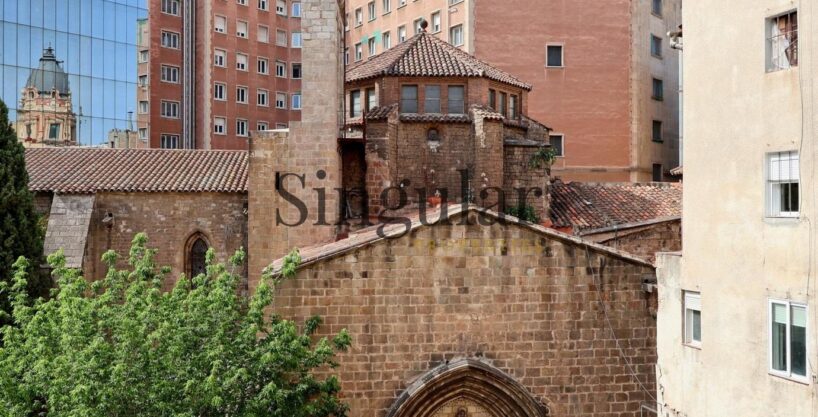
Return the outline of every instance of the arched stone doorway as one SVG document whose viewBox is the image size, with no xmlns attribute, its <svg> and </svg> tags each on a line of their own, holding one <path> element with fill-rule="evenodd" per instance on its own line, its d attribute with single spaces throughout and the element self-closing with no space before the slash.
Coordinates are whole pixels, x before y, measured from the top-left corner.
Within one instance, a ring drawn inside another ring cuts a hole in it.
<svg viewBox="0 0 818 417">
<path fill-rule="evenodd" d="M 547 408 L 533 397 L 525 388 L 510 376 L 488 364 L 472 359 L 464 359 L 439 366 L 423 375 L 403 392 L 389 411 L 386 417 L 548 417 Z"/>
</svg>

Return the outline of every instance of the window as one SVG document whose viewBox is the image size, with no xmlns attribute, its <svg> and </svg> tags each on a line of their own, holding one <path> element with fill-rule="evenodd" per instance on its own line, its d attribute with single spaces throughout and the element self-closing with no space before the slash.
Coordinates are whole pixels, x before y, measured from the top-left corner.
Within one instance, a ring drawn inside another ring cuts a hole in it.
<svg viewBox="0 0 818 417">
<path fill-rule="evenodd" d="M 294 48 L 301 48 L 302 46 L 302 36 L 301 32 L 292 32 L 292 39 L 291 46 Z"/>
<path fill-rule="evenodd" d="M 421 23 L 422 25 L 423 19 L 424 18 L 418 18 L 414 20 L 413 25 L 414 29 L 414 33 L 415 35 L 421 32 L 422 30 Z"/>
<path fill-rule="evenodd" d="M 285 0 L 276 0 L 276 14 L 284 16 L 286 16 L 286 12 L 287 8 Z"/>
<path fill-rule="evenodd" d="M 361 90 L 355 90 L 350 92 L 350 118 L 356 118 L 361 116 Z"/>
<path fill-rule="evenodd" d="M 141 114 L 147 114 L 149 111 L 149 103 L 150 102 L 142 100 L 144 101 L 139 101 L 138 106 L 138 113 Z"/>
<path fill-rule="evenodd" d="M 349 49 L 350 48 L 346 47 L 344 49 L 344 65 L 348 65 L 350 61 L 349 58 Z"/>
<path fill-rule="evenodd" d="M 652 98 L 655 100 L 662 101 L 663 99 L 664 88 L 663 87 L 663 81 L 659 79 L 653 78 L 652 83 Z"/>
<path fill-rule="evenodd" d="M 275 66 L 276 64 L 276 76 L 278 77 L 285 78 L 287 72 L 286 67 L 286 63 L 281 61 L 276 61 Z"/>
<path fill-rule="evenodd" d="M 653 164 L 652 167 L 652 181 L 655 182 L 661 182 L 663 178 L 663 169 L 662 164 Z"/>
<path fill-rule="evenodd" d="M 519 118 L 519 103 L 518 101 L 519 99 L 517 95 L 511 95 L 509 98 L 509 114 L 510 118 L 515 119 Z"/>
<path fill-rule="evenodd" d="M 226 100 L 226 84 L 220 83 L 215 83 L 214 86 L 214 99 L 222 101 Z"/>
<path fill-rule="evenodd" d="M 767 20 L 767 69 L 769 72 L 787 69 L 798 66 L 798 25 L 797 12 L 794 11 L 768 19 Z"/>
<path fill-rule="evenodd" d="M 654 35 L 651 35 L 651 41 L 650 45 L 651 51 L 652 56 L 659 58 L 663 57 L 662 56 L 662 40 L 661 38 Z"/>
<path fill-rule="evenodd" d="M 139 57 L 138 62 L 141 63 L 147 63 L 149 59 L 149 52 L 148 50 L 144 50 L 139 52 Z"/>
<path fill-rule="evenodd" d="M 241 38 L 248 38 L 248 23 L 245 21 L 238 20 L 236 26 L 236 36 L 237 36 Z"/>
<path fill-rule="evenodd" d="M 375 20 L 376 16 L 376 10 L 375 2 L 372 1 L 367 4 L 368 9 L 368 20 L 371 21 Z"/>
<path fill-rule="evenodd" d="M 180 144 L 179 135 L 163 134 L 160 137 L 160 147 L 164 149 L 180 149 Z"/>
<path fill-rule="evenodd" d="M 382 12 L 383 14 L 387 14 L 391 12 L 391 0 L 382 0 L 382 7 L 383 11 Z"/>
<path fill-rule="evenodd" d="M 434 12 L 431 16 L 431 23 L 432 31 L 433 33 L 437 33 L 441 31 L 441 13 L 439 12 Z"/>
<path fill-rule="evenodd" d="M 404 26 L 400 26 L 398 29 L 398 38 L 400 43 L 404 42 L 405 41 L 407 36 L 406 27 Z"/>
<path fill-rule="evenodd" d="M 215 117 L 214 120 L 214 134 L 223 135 L 227 134 L 226 133 L 226 118 L 220 117 Z"/>
<path fill-rule="evenodd" d="M 174 83 L 179 83 L 179 68 L 177 67 L 165 65 L 161 65 L 161 81 L 165 82 Z"/>
<path fill-rule="evenodd" d="M 368 50 L 369 56 L 373 56 L 377 54 L 376 47 L 376 40 L 373 36 L 368 39 Z"/>
<path fill-rule="evenodd" d="M 292 93 L 291 104 L 291 109 L 296 110 L 300 110 L 301 108 L 301 94 L 299 93 L 294 93 L 293 95 Z"/>
<path fill-rule="evenodd" d="M 268 63 L 268 59 L 259 57 L 258 59 L 257 57 L 257 71 L 259 74 L 263 74 L 265 75 L 269 73 Z"/>
<path fill-rule="evenodd" d="M 225 16 L 222 16 L 216 15 L 214 21 L 214 31 L 220 33 L 226 33 L 227 27 L 227 20 Z"/>
<path fill-rule="evenodd" d="M 160 113 L 161 117 L 177 119 L 179 118 L 179 102 L 161 100 L 161 111 Z"/>
<path fill-rule="evenodd" d="M 268 9 L 268 1 L 266 0 L 258 0 L 258 9 L 263 11 L 267 11 Z"/>
<path fill-rule="evenodd" d="M 179 8 L 180 0 L 162 0 L 161 5 L 161 12 L 164 13 L 177 16 L 179 15 Z"/>
<path fill-rule="evenodd" d="M 463 114 L 465 111 L 465 86 L 448 86 L 448 114 Z"/>
<path fill-rule="evenodd" d="M 441 91 L 439 85 L 426 85 L 424 88 L 425 97 L 424 104 L 424 113 L 441 113 Z"/>
<path fill-rule="evenodd" d="M 701 316 L 700 293 L 694 292 L 689 292 L 685 291 L 683 300 L 684 304 L 683 310 L 684 310 L 683 324 L 684 334 L 684 344 L 695 347 L 700 347 L 702 342 L 701 331 Z"/>
<path fill-rule="evenodd" d="M 663 124 L 661 121 L 653 120 L 652 125 L 652 140 L 655 142 L 659 142 L 659 143 L 663 142 Z"/>
<path fill-rule="evenodd" d="M 564 66 L 564 54 L 563 45 L 547 45 L 546 48 L 547 57 L 546 58 L 546 67 L 551 67 L 560 68 Z"/>
<path fill-rule="evenodd" d="M 141 140 L 147 140 L 149 135 L 148 132 L 148 128 L 138 128 L 138 135 Z"/>
<path fill-rule="evenodd" d="M 496 97 L 497 95 L 495 90 L 491 89 L 489 91 L 489 102 L 488 104 L 490 109 L 496 110 Z"/>
<path fill-rule="evenodd" d="M 391 33 L 388 31 L 382 34 L 382 49 L 385 51 L 391 48 Z"/>
<path fill-rule="evenodd" d="M 550 134 L 549 137 L 551 146 L 555 153 L 555 157 L 564 157 L 564 135 L 560 134 Z"/>
<path fill-rule="evenodd" d="M 378 101 L 376 91 L 374 88 L 367 88 L 366 91 L 366 107 L 367 111 L 371 111 L 378 106 Z"/>
<path fill-rule="evenodd" d="M 239 70 L 243 71 L 247 71 L 247 66 L 248 56 L 244 54 L 240 53 L 237 53 L 236 58 L 236 68 Z"/>
<path fill-rule="evenodd" d="M 237 119 L 236 122 L 236 135 L 242 137 L 246 137 L 248 134 L 248 124 L 247 120 L 243 119 Z"/>
<path fill-rule="evenodd" d="M 662 0 L 652 0 L 652 13 L 657 16 L 661 17 L 662 15 L 662 11 L 663 7 L 662 4 Z"/>
<path fill-rule="evenodd" d="M 301 79 L 302 77 L 302 68 L 300 63 L 292 63 L 291 66 L 292 74 L 291 78 L 294 79 Z"/>
<path fill-rule="evenodd" d="M 355 44 L 355 61 L 358 61 L 362 60 L 362 45 L 360 42 Z"/>
<path fill-rule="evenodd" d="M 258 42 L 267 43 L 269 42 L 269 29 L 268 27 L 263 25 L 258 25 L 257 37 Z"/>
<path fill-rule="evenodd" d="M 59 138 L 60 124 L 58 123 L 51 123 L 49 127 L 49 139 L 55 140 Z"/>
<path fill-rule="evenodd" d="M 787 301 L 770 300 L 770 372 L 775 375 L 798 380 L 808 383 L 807 372 L 807 306 Z"/>
<path fill-rule="evenodd" d="M 269 106 L 268 97 L 268 91 L 263 89 L 257 89 L 257 104 L 258 106 L 267 107 Z"/>
<path fill-rule="evenodd" d="M 161 31 L 161 46 L 168 48 L 179 49 L 179 41 L 180 35 L 177 33 L 166 31 Z"/>
<path fill-rule="evenodd" d="M 767 155 L 767 216 L 772 217 L 797 217 L 799 213 L 800 202 L 799 198 L 800 168 L 798 152 L 793 151 L 772 153 Z"/>
<path fill-rule="evenodd" d="M 418 85 L 406 85 L 401 87 L 401 98 L 400 109 L 401 113 L 418 113 Z"/>
<path fill-rule="evenodd" d="M 287 42 L 288 36 L 286 31 L 278 29 L 277 31 L 276 29 L 276 44 L 280 46 L 287 46 Z"/>
<path fill-rule="evenodd" d="M 293 2 L 292 5 L 292 11 L 291 16 L 294 17 L 301 17 L 301 2 Z"/>
<path fill-rule="evenodd" d="M 454 26 L 450 29 L 450 34 L 449 39 L 451 44 L 455 46 L 463 46 L 463 25 L 458 25 Z"/>
<path fill-rule="evenodd" d="M 286 129 L 288 128 L 288 124 L 284 123 L 276 123 L 276 129 Z"/>
<path fill-rule="evenodd" d="M 260 121 L 258 122 L 257 123 L 257 131 L 264 131 L 268 130 L 268 124 L 269 123 Z"/>
<path fill-rule="evenodd" d="M 504 116 L 508 115 L 507 114 L 507 109 L 506 105 L 507 101 L 507 93 L 501 92 L 499 96 L 499 99 L 498 108 L 494 110 L 496 110 Z"/>
<path fill-rule="evenodd" d="M 237 4 L 245 6 L 247 5 L 247 0 L 237 0 Z"/>
<path fill-rule="evenodd" d="M 142 75 L 138 76 L 138 84 L 143 87 L 147 87 L 148 85 L 148 76 L 146 75 Z"/>
<path fill-rule="evenodd" d="M 355 25 L 356 27 L 362 25 L 363 21 L 363 12 L 361 8 L 357 8 L 356 10 L 355 8 Z"/>
<path fill-rule="evenodd" d="M 279 109 L 286 109 L 286 102 L 287 98 L 285 93 L 276 93 L 276 100 L 275 107 Z"/>
<path fill-rule="evenodd" d="M 214 65 L 218 67 L 226 67 L 226 58 L 227 54 L 226 51 L 220 49 L 216 49 L 214 53 Z"/>
<path fill-rule="evenodd" d="M 247 87 L 239 86 L 236 89 L 236 102 L 239 103 L 246 104 L 247 102 Z"/>
</svg>

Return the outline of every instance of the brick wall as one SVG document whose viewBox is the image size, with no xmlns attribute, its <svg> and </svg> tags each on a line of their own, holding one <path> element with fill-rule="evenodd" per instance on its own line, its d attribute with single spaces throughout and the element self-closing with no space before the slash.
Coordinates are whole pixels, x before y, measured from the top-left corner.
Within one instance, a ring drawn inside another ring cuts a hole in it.
<svg viewBox="0 0 818 417">
<path fill-rule="evenodd" d="M 657 252 L 676 252 L 682 250 L 682 238 L 681 219 L 659 223 L 643 227 L 628 231 L 622 231 L 615 235 L 609 233 L 603 238 L 589 236 L 587 237 L 600 243 L 632 254 L 643 258 L 653 262 Z"/>
<path fill-rule="evenodd" d="M 299 322 L 317 313 L 325 319 L 321 332 L 333 334 L 346 327 L 354 340 L 350 351 L 340 356 L 339 374 L 344 398 L 351 406 L 350 416 L 384 416 L 400 394 L 418 377 L 443 362 L 459 358 L 482 358 L 520 382 L 535 398 L 549 406 L 552 416 L 639 416 L 640 402 L 648 399 L 622 357 L 598 300 L 604 299 L 613 332 L 639 380 L 649 392 L 654 392 L 655 321 L 649 308 L 656 302 L 641 290 L 642 279 L 655 273 L 650 266 L 600 251 L 590 250 L 560 236 L 515 225 L 477 226 L 472 212 L 469 226 L 454 218 L 451 225 L 437 225 L 419 228 L 399 239 L 383 240 L 302 267 L 295 278 L 285 282 L 277 289 L 276 313 Z"/>
<path fill-rule="evenodd" d="M 245 194 L 233 193 L 96 193 L 94 210 L 90 222 L 83 269 L 89 279 L 99 279 L 105 276 L 106 270 L 100 258 L 109 249 L 115 250 L 120 256 L 120 267 L 126 267 L 128 252 L 135 233 L 147 232 L 150 247 L 159 249 L 156 258 L 157 265 L 173 267 L 170 277 L 176 277 L 186 271 L 186 247 L 191 236 L 198 233 L 216 250 L 217 260 L 224 262 L 237 250 L 242 247 L 247 248 L 247 236 L 245 208 L 247 199 Z M 106 225 L 102 221 L 108 212 L 114 215 L 114 220 Z M 169 287 L 176 280 L 170 280 Z"/>
<path fill-rule="evenodd" d="M 547 194 L 548 178 L 544 168 L 535 168 L 530 166 L 531 157 L 538 151 L 539 146 L 527 146 L 505 145 L 504 150 L 504 191 L 506 195 L 506 207 L 518 206 L 521 202 L 519 189 L 533 190 L 525 193 L 525 203 L 534 207 L 540 220 L 547 220 L 549 207 Z M 537 187 L 544 193 L 538 198 L 535 193 Z"/>
</svg>

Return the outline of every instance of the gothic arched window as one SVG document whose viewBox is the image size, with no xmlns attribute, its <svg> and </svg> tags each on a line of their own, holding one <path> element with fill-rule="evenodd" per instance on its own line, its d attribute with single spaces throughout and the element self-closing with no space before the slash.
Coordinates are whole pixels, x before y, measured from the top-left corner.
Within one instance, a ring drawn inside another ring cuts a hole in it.
<svg viewBox="0 0 818 417">
<path fill-rule="evenodd" d="M 206 253 L 209 247 L 202 237 L 197 237 L 190 247 L 188 258 L 188 268 L 190 272 L 190 276 L 193 277 L 206 272 Z"/>
</svg>

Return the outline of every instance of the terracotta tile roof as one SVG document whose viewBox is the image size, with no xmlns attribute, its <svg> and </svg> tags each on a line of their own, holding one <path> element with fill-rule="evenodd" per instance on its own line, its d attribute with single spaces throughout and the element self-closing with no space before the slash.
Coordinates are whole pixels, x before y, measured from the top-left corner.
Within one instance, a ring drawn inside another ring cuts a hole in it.
<svg viewBox="0 0 818 417">
<path fill-rule="evenodd" d="M 482 61 L 427 32 L 423 31 L 413 37 L 382 53 L 349 67 L 346 72 L 346 81 L 351 82 L 386 76 L 423 77 L 483 77 L 500 82 L 531 90 L 531 85 L 523 82 L 513 76 Z"/>
<path fill-rule="evenodd" d="M 473 205 L 452 204 L 446 207 L 446 217 L 442 219 L 442 207 L 427 210 L 424 223 L 420 219 L 419 213 L 407 217 L 411 224 L 408 231 L 413 231 L 423 227 L 432 227 L 444 221 L 458 218 L 459 214 L 465 215 L 469 212 L 477 212 L 494 219 L 528 229 L 543 236 L 555 239 L 600 253 L 606 254 L 635 264 L 654 267 L 650 262 L 623 251 L 570 235 L 539 225 L 521 221 L 515 217 L 499 213 Z M 319 244 L 303 248 L 299 251 L 302 258 L 300 268 L 349 253 L 387 239 L 398 238 L 406 232 L 406 225 L 402 223 L 389 225 L 380 230 L 381 226 L 375 226 L 352 234 L 347 238 L 335 242 Z M 283 257 L 274 261 L 265 269 L 274 273 L 279 273 L 283 263 Z M 411 232 L 405 235 L 410 236 Z"/>
<path fill-rule="evenodd" d="M 30 178 L 29 187 L 32 191 L 53 192 L 65 194 L 93 193 L 98 191 L 131 192 L 247 192 L 248 152 L 242 151 L 167 150 L 159 149 L 54 148 L 26 148 L 26 162 Z"/>
<path fill-rule="evenodd" d="M 389 115 L 398 108 L 398 104 L 392 104 L 392 105 L 376 107 L 366 114 L 367 120 L 384 120 L 388 119 Z"/>
<path fill-rule="evenodd" d="M 575 233 L 589 229 L 598 229 L 615 225 L 647 221 L 653 219 L 681 216 L 682 202 L 682 185 L 677 183 L 580 183 L 576 182 L 564 183 L 558 181 L 551 186 L 551 201 L 550 218 L 555 227 L 572 227 Z"/>
</svg>

